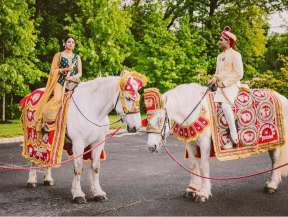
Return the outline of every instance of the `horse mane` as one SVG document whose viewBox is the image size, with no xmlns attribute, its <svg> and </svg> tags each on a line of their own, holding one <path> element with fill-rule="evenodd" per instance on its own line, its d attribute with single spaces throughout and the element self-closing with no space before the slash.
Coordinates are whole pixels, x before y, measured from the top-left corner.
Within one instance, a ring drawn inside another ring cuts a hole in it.
<svg viewBox="0 0 288 217">
<path fill-rule="evenodd" d="M 119 76 L 109 76 L 105 77 L 98 77 L 92 80 L 85 81 L 80 83 L 78 87 L 79 88 L 91 88 L 92 86 L 93 91 L 94 91 L 104 86 L 104 84 L 107 84 L 107 81 L 118 80 L 119 78 Z"/>
<path fill-rule="evenodd" d="M 201 99 L 205 92 L 206 88 L 206 87 L 196 83 L 192 83 L 188 84 L 183 84 L 179 85 L 163 94 L 164 101 L 166 102 L 166 106 L 169 117 L 170 115 L 177 122 L 181 123 L 184 119 L 192 110 Z M 191 120 L 198 118 L 197 114 L 198 114 L 202 106 L 198 106 L 191 116 Z"/>
<path fill-rule="evenodd" d="M 202 92 L 205 91 L 205 86 L 202 85 L 197 83 L 191 83 L 187 84 L 187 83 L 185 84 L 181 84 L 172 89 L 169 90 L 163 94 L 166 97 L 170 96 L 173 97 L 177 96 L 177 95 L 182 93 L 184 92 L 189 95 L 192 95 L 192 93 L 201 96 Z M 188 91 L 190 92 L 190 93 L 185 92 Z M 193 97 L 195 97 L 194 95 Z M 199 91 L 200 90 L 202 91 Z"/>
</svg>

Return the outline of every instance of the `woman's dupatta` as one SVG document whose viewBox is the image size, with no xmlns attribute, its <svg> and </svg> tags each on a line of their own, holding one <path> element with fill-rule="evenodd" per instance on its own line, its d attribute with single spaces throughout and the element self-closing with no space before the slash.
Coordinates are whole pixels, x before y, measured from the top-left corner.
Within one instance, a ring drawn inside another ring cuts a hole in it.
<svg viewBox="0 0 288 217">
<path fill-rule="evenodd" d="M 60 56 L 60 52 L 59 52 L 54 55 L 50 71 L 44 94 L 39 102 L 37 109 L 35 113 L 36 121 L 36 130 L 37 132 L 41 131 L 43 115 L 43 110 L 44 106 L 48 101 L 53 93 L 53 91 L 57 82 L 59 75 L 59 68 Z"/>
</svg>

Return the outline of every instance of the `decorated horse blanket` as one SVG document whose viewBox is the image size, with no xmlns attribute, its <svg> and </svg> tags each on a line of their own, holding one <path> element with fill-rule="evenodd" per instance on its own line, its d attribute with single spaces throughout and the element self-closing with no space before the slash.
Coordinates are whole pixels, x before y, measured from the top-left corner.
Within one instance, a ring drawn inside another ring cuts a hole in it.
<svg viewBox="0 0 288 217">
<path fill-rule="evenodd" d="M 277 98 L 272 90 L 264 89 L 253 89 L 249 90 L 241 90 L 235 100 L 233 107 L 232 107 L 236 121 L 236 126 L 239 140 L 239 144 L 235 145 L 230 149 L 224 149 L 224 143 L 231 143 L 228 124 L 219 103 L 214 102 L 214 93 L 209 93 L 208 97 L 212 124 L 211 124 L 213 144 L 216 157 L 220 160 L 227 160 L 238 159 L 247 157 L 276 148 L 276 147 L 285 143 L 285 138 L 284 119 L 282 107 L 280 102 Z"/>
<path fill-rule="evenodd" d="M 72 92 L 70 91 L 64 94 L 63 104 L 58 112 L 56 121 L 49 127 L 49 132 L 36 131 L 36 119 L 35 115 L 37 108 L 39 102 L 44 93 L 44 89 L 36 89 L 30 94 L 23 98 L 19 103 L 23 110 L 21 119 L 24 135 L 24 142 L 22 146 L 22 154 L 25 158 L 34 163 L 40 166 L 45 167 L 59 167 L 61 162 L 65 136 L 67 119 L 67 113 Z"/>
</svg>

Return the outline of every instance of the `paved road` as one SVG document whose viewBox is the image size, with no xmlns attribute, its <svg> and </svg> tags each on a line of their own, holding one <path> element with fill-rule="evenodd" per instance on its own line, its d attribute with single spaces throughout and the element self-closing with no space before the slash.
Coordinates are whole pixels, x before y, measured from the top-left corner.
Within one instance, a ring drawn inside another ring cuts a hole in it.
<svg viewBox="0 0 288 217">
<path fill-rule="evenodd" d="M 40 185 L 35 189 L 26 189 L 27 172 L 21 171 L 0 171 L 0 215 L 79 215 L 127 215 L 175 215 L 179 216 L 190 215 L 260 215 L 281 216 L 288 215 L 288 186 L 287 179 L 284 180 L 278 192 L 273 195 L 265 195 L 262 190 L 267 175 L 260 176 L 244 180 L 226 182 L 214 181 L 212 190 L 213 196 L 211 200 L 203 204 L 195 203 L 182 197 L 185 188 L 189 181 L 189 175 L 167 157 L 166 153 L 150 154 L 145 145 L 147 135 L 138 135 L 111 139 L 106 147 L 108 158 L 102 165 L 101 175 L 102 187 L 107 192 L 109 200 L 105 202 L 98 202 L 90 201 L 86 204 L 80 205 L 72 204 L 70 191 L 72 174 L 72 164 L 64 166 L 60 169 L 55 169 L 53 173 L 56 185 L 52 187 L 42 186 L 43 174 L 38 173 Z M 211 170 L 213 176 L 244 175 L 268 167 L 270 162 L 266 153 L 262 155 L 240 161 L 219 162 L 211 159 Z M 26 163 L 20 155 L 20 147 L 16 144 L 1 144 L 0 149 L 0 162 L 21 164 Z M 183 159 L 184 146 L 169 138 L 168 147 L 179 159 Z M 89 192 L 88 174 L 86 169 L 82 181 L 83 191 Z M 88 192 L 87 197 L 91 196 Z"/>
</svg>

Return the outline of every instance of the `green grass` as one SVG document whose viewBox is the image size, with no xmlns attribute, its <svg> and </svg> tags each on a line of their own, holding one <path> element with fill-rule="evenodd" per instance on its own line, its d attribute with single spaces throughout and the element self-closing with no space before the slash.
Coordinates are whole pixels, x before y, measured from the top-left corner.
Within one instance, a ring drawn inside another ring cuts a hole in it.
<svg viewBox="0 0 288 217">
<path fill-rule="evenodd" d="M 9 121 L 8 123 L 0 124 L 0 138 L 2 138 L 13 137 L 23 135 L 23 133 L 20 119 L 16 120 Z"/>
<path fill-rule="evenodd" d="M 12 137 L 19 136 L 23 135 L 22 127 L 20 119 L 16 120 L 14 120 L 7 122 L 9 123 L 0 124 L 0 138 L 7 138 Z M 118 123 L 111 125 L 110 128 L 116 128 L 120 127 L 125 128 L 126 126 L 127 125 L 121 122 L 118 122 Z M 111 123 L 118 120 L 120 117 L 116 115 L 109 115 L 110 123 Z"/>
</svg>

